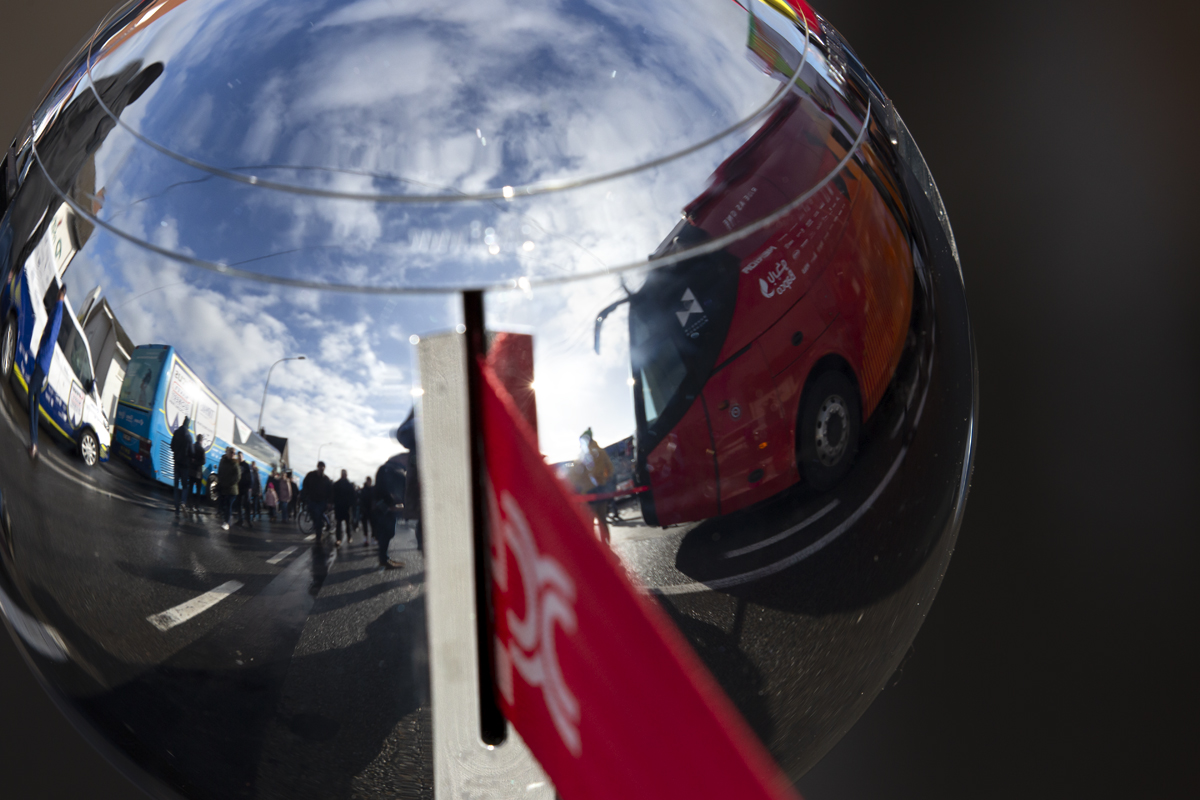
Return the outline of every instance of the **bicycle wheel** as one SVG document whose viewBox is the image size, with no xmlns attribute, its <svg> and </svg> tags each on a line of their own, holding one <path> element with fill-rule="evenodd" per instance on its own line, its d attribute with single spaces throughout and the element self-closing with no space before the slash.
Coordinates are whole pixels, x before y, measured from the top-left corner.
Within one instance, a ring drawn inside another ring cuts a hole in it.
<svg viewBox="0 0 1200 800">
<path fill-rule="evenodd" d="M 297 511 L 296 518 L 297 526 L 301 533 L 308 535 L 312 533 L 314 529 L 313 520 L 307 510 L 303 508 Z"/>
</svg>

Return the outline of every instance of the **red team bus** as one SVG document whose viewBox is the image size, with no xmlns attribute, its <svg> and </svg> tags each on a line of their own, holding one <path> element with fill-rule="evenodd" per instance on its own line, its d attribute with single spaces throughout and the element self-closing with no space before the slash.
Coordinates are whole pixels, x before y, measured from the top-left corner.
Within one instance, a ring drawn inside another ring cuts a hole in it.
<svg viewBox="0 0 1200 800">
<path fill-rule="evenodd" d="M 645 521 L 656 526 L 705 519 L 739 510 L 802 481 L 819 491 L 830 488 L 849 470 L 855 455 L 860 428 L 879 404 L 904 351 L 913 306 L 914 252 L 909 216 L 886 132 L 874 121 L 859 147 L 853 147 L 866 115 L 821 79 L 808 97 L 792 93 L 753 136 L 715 171 L 710 188 L 685 209 L 684 219 L 653 256 L 660 257 L 730 233 L 787 205 L 836 171 L 819 191 L 783 219 L 716 252 L 651 271 L 644 285 L 628 298 L 636 431 L 638 484 L 649 488 L 640 495 Z M 853 150 L 845 167 L 836 167 Z"/>
</svg>

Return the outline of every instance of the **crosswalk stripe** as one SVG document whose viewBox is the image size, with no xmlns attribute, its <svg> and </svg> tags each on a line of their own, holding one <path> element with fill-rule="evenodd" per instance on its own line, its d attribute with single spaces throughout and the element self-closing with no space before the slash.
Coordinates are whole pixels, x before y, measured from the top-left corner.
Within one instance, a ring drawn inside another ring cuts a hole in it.
<svg viewBox="0 0 1200 800">
<path fill-rule="evenodd" d="M 298 549 L 295 545 L 280 552 L 268 559 L 266 563 L 274 565 L 279 563 L 292 553 Z"/>
<path fill-rule="evenodd" d="M 241 582 L 231 580 L 190 600 L 159 613 L 147 617 L 148 621 L 161 631 L 165 632 L 178 625 L 207 610 L 243 587 Z"/>
</svg>

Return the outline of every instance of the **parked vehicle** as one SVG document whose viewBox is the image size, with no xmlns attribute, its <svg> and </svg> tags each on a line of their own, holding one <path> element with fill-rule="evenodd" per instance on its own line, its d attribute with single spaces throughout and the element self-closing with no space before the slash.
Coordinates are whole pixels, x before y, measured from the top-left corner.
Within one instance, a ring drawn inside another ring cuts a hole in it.
<svg viewBox="0 0 1200 800">
<path fill-rule="evenodd" d="M 710 188 L 685 208 L 683 219 L 654 255 L 661 257 L 702 245 L 750 226 L 751 232 L 719 250 L 656 269 L 627 300 L 636 426 L 636 479 L 650 490 L 639 494 L 646 522 L 663 525 L 729 514 L 802 481 L 819 492 L 833 487 L 852 466 L 861 429 L 884 395 L 903 353 L 912 315 L 915 247 L 904 191 L 883 129 L 865 114 L 865 105 L 814 75 L 811 94 L 792 93 L 747 142 L 715 171 Z M 757 230 L 753 225 L 782 209 L 788 213 Z M 598 328 L 612 307 L 599 314 Z"/>
<path fill-rule="evenodd" d="M 8 290 L 11 301 L 0 336 L 0 373 L 11 382 L 21 400 L 25 402 L 39 342 L 49 318 L 47 304 L 57 299 L 61 284 L 61 275 L 75 249 L 67 206 L 61 206 L 51 217 L 33 250 L 23 250 L 23 262 L 13 274 Z M 45 390 L 39 403 L 40 423 L 56 437 L 72 443 L 83 461 L 89 467 L 108 459 L 111 440 L 109 422 L 102 410 L 94 379 L 92 354 L 69 300 L 65 307 Z M 10 217 L 6 214 L 0 222 L 0 242 L 10 233 Z M 0 247 L 0 258 L 7 259 L 9 249 Z M 1 264 L 0 275 L 7 275 L 9 264 Z"/>
</svg>

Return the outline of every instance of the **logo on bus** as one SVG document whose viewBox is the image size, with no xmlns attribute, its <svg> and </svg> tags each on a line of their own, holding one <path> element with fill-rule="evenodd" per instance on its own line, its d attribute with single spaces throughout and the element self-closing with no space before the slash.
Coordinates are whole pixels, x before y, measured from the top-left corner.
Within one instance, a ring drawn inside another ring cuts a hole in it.
<svg viewBox="0 0 1200 800">
<path fill-rule="evenodd" d="M 796 280 L 796 276 L 785 260 L 780 260 L 776 265 L 765 277 L 759 279 L 760 290 L 764 297 L 769 298 L 785 293 L 790 289 Z"/>
</svg>

